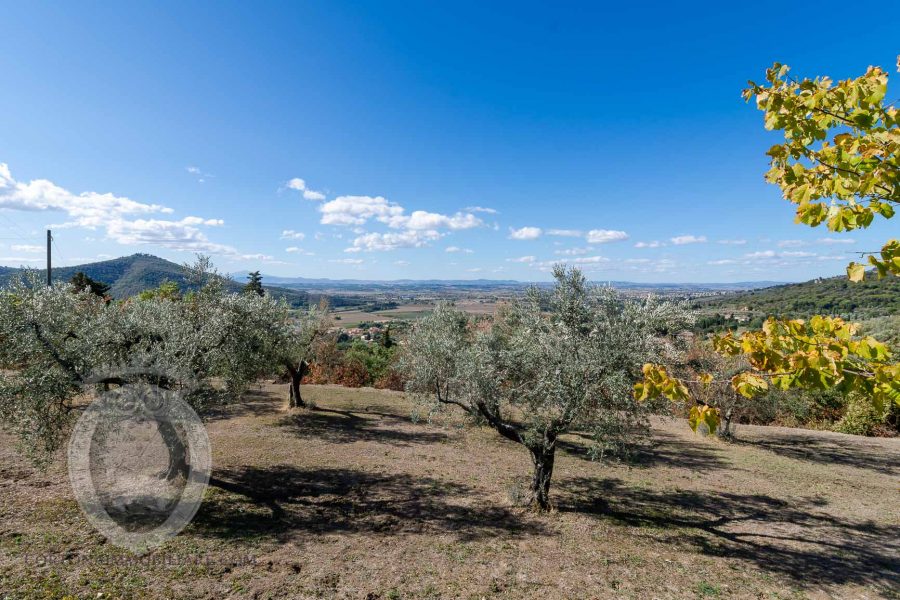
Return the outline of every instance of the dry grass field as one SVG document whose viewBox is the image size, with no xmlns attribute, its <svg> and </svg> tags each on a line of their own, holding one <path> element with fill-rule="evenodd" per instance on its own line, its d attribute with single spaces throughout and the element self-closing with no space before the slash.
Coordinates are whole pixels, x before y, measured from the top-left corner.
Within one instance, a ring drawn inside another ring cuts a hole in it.
<svg viewBox="0 0 900 600">
<path fill-rule="evenodd" d="M 404 305 L 397 308 L 371 312 L 356 310 L 335 310 L 332 314 L 341 318 L 334 323 L 343 327 L 353 327 L 362 322 L 380 321 L 413 320 L 420 318 L 434 309 L 434 304 L 421 303 Z M 459 309 L 469 314 L 477 316 L 494 314 L 498 306 L 496 302 L 469 300 L 461 300 L 454 303 Z"/>
<path fill-rule="evenodd" d="M 557 507 L 550 515 L 538 515 L 516 507 L 513 501 L 530 471 L 526 452 L 486 429 L 476 429 L 450 417 L 430 423 L 411 421 L 411 404 L 399 393 L 308 385 L 303 391 L 317 408 L 286 413 L 284 387 L 264 386 L 208 423 L 214 454 L 214 482 L 197 517 L 178 538 L 139 560 L 108 544 L 84 520 L 71 494 L 62 463 L 38 472 L 15 453 L 12 437 L 0 436 L 0 598 L 345 598 L 362 599 L 441 598 L 900 598 L 900 506 L 898 492 L 900 441 L 777 428 L 742 427 L 739 444 L 695 437 L 683 422 L 660 419 L 654 423 L 654 445 L 630 464 L 601 464 L 585 459 L 574 437 L 557 461 L 552 495 Z"/>
</svg>

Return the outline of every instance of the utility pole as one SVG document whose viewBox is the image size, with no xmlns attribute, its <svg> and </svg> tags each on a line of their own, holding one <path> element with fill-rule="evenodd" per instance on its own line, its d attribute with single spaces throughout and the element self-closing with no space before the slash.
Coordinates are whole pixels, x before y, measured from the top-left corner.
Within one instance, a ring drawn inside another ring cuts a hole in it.
<svg viewBox="0 0 900 600">
<path fill-rule="evenodd" d="M 51 230 L 47 229 L 47 286 L 50 287 L 52 286 L 52 270 L 51 253 L 51 249 L 52 235 Z"/>
</svg>

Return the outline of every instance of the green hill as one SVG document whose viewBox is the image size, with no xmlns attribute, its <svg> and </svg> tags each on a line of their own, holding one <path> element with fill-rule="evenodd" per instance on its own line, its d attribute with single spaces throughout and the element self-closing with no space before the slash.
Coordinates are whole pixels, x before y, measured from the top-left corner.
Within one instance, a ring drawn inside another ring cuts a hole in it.
<svg viewBox="0 0 900 600">
<path fill-rule="evenodd" d="M 183 290 L 191 289 L 182 266 L 167 260 L 149 254 L 135 254 L 130 256 L 69 267 L 54 268 L 52 273 L 54 282 L 68 282 L 79 270 L 93 279 L 110 285 L 110 293 L 114 298 L 121 299 L 136 295 L 144 290 L 157 287 L 166 280 L 177 282 Z M 294 307 L 306 306 L 310 298 L 307 292 L 267 286 L 266 290 L 275 297 L 284 299 Z M 0 266 L 0 285 L 5 285 L 20 269 Z M 232 291 L 239 291 L 244 283 L 229 280 L 227 284 Z M 46 270 L 39 270 L 41 277 L 46 277 Z"/>
<path fill-rule="evenodd" d="M 880 338 L 896 343 L 900 338 L 900 316 L 900 277 L 891 277 L 880 280 L 869 274 L 863 282 L 853 283 L 843 276 L 815 280 L 705 298 L 696 300 L 692 306 L 699 312 L 696 329 L 702 332 L 718 331 L 743 327 L 758 327 L 767 316 L 794 318 L 806 318 L 814 314 L 826 314 L 860 322 L 874 334 L 878 333 Z"/>
<path fill-rule="evenodd" d="M 814 280 L 802 283 L 782 285 L 716 297 L 698 303 L 698 308 L 705 309 L 719 308 L 739 310 L 765 316 L 807 317 L 813 314 L 826 314 L 861 319 L 900 314 L 900 278 L 892 277 L 879 280 L 873 276 L 868 276 L 863 282 L 853 283 L 843 276 Z"/>
</svg>

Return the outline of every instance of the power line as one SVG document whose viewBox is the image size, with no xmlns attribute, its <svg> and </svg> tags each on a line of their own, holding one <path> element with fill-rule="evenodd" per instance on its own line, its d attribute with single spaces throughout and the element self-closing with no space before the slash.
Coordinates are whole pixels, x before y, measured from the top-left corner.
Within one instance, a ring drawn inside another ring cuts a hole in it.
<svg viewBox="0 0 900 600">
<path fill-rule="evenodd" d="M 67 258 L 63 255 L 59 249 L 55 236 L 51 236 L 51 239 L 52 245 L 55 251 L 59 258 L 60 259 L 64 262 L 69 262 Z"/>
<path fill-rule="evenodd" d="M 25 228 L 23 227 L 15 220 L 9 215 L 7 211 L 0 210 L 0 216 L 10 225 L 10 229 L 20 231 L 25 231 Z M 20 235 L 16 237 L 23 239 L 28 239 L 21 235 Z"/>
</svg>

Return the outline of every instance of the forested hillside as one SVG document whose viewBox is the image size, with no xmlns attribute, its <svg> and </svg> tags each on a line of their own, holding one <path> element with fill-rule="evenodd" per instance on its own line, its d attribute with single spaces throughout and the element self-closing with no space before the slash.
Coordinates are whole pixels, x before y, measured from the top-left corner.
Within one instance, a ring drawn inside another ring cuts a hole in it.
<svg viewBox="0 0 900 600">
<path fill-rule="evenodd" d="M 802 283 L 784 285 L 715 297 L 698 301 L 695 306 L 705 311 L 753 313 L 753 316 L 778 316 L 801 317 L 824 313 L 860 319 L 900 314 L 900 279 L 890 277 L 879 280 L 871 275 L 864 281 L 855 284 L 843 276 L 832 278 L 818 279 Z"/>
<path fill-rule="evenodd" d="M 870 273 L 863 282 L 853 283 L 844 276 L 814 280 L 802 283 L 783 285 L 695 300 L 693 307 L 699 312 L 696 327 L 699 332 L 704 333 L 743 328 L 758 328 L 768 316 L 795 318 L 806 318 L 816 314 L 830 314 L 861 323 L 864 332 L 888 343 L 894 347 L 900 347 L 900 278 L 892 277 L 878 279 Z"/>
<path fill-rule="evenodd" d="M 114 298 L 121 299 L 133 296 L 147 289 L 155 288 L 165 281 L 174 281 L 184 290 L 192 288 L 187 280 L 182 266 L 167 260 L 149 254 L 135 254 L 130 256 L 70 267 L 53 268 L 52 274 L 54 282 L 65 282 L 70 280 L 75 273 L 82 272 L 92 279 L 110 285 L 110 293 Z M 267 291 L 277 298 L 284 298 L 290 305 L 298 307 L 307 305 L 310 296 L 306 292 L 266 286 Z M 5 285 L 20 269 L 0 267 L 0 285 Z M 234 291 L 241 289 L 244 282 L 229 280 L 228 287 Z M 45 277 L 46 270 L 39 270 L 41 277 Z"/>
</svg>

